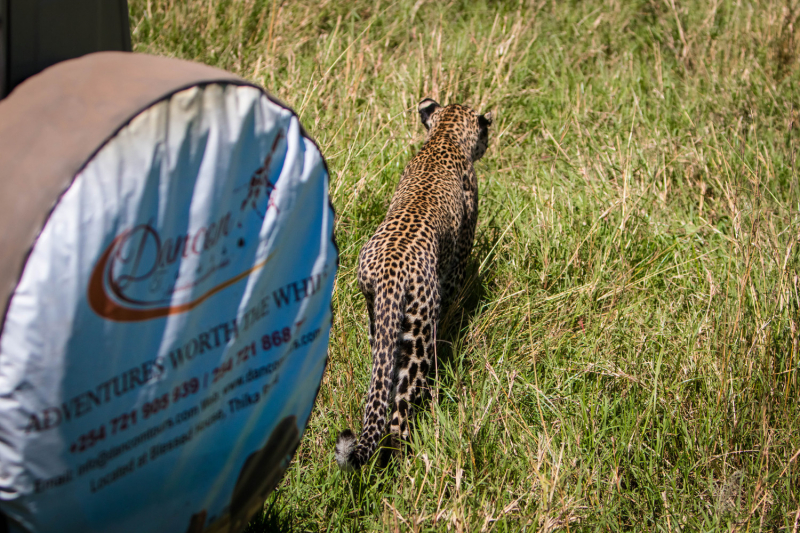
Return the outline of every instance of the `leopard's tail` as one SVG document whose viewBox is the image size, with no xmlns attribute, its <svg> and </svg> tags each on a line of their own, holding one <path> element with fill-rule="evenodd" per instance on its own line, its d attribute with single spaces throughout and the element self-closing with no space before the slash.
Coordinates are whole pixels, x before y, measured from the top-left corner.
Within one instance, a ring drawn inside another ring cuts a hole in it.
<svg viewBox="0 0 800 533">
<path fill-rule="evenodd" d="M 373 367 L 369 389 L 367 393 L 362 432 L 359 438 L 349 429 L 341 432 L 337 440 L 335 451 L 336 460 L 342 470 L 349 471 L 358 469 L 372 457 L 386 432 L 388 414 L 395 371 L 395 354 L 400 336 L 404 310 L 402 303 L 403 295 L 400 285 L 377 288 L 375 295 L 374 314 L 375 320 L 372 344 Z"/>
</svg>

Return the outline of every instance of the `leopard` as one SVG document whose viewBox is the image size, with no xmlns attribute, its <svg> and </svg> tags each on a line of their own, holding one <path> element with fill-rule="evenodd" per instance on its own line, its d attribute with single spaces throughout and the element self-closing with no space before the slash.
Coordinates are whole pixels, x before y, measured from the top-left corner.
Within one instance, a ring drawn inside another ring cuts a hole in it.
<svg viewBox="0 0 800 533">
<path fill-rule="evenodd" d="M 474 166 L 487 150 L 492 111 L 481 115 L 469 107 L 459 104 L 441 105 L 431 98 L 425 98 L 416 106 L 426 132 L 425 143 L 404 169 L 383 221 L 359 253 L 357 283 L 365 299 L 369 323 L 369 342 L 372 359 L 372 372 L 366 397 L 361 434 L 357 437 L 349 428 L 339 433 L 335 447 L 336 462 L 343 471 L 355 471 L 370 460 L 379 447 L 392 450 L 393 456 L 409 438 L 409 423 L 414 405 L 427 389 L 427 376 L 432 364 L 439 321 L 461 291 L 475 235 L 478 215 L 478 181 Z"/>
</svg>

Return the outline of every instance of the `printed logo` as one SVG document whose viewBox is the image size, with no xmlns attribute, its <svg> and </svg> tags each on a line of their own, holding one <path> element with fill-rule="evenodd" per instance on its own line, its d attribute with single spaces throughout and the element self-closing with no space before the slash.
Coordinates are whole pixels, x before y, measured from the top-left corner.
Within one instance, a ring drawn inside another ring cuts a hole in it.
<svg viewBox="0 0 800 533">
<path fill-rule="evenodd" d="M 90 306 L 99 316 L 116 321 L 142 321 L 190 311 L 217 293 L 246 278 L 252 273 L 262 268 L 272 258 L 259 249 L 246 268 L 242 263 L 246 253 L 253 245 L 248 235 L 259 231 L 269 210 L 280 212 L 272 197 L 276 189 L 275 184 L 269 179 L 273 157 L 284 134 L 280 131 L 274 141 L 270 152 L 247 183 L 232 192 L 247 191 L 238 212 L 228 211 L 216 220 L 187 232 L 165 235 L 152 221 L 126 229 L 115 238 L 101 255 L 92 272 L 87 293 Z"/>
</svg>

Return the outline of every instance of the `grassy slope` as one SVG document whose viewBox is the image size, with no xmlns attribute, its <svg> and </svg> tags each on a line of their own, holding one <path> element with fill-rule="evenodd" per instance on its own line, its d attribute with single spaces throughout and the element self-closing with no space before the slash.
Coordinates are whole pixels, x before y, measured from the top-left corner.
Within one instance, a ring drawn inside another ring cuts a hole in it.
<svg viewBox="0 0 800 533">
<path fill-rule="evenodd" d="M 341 256 L 328 370 L 307 432 L 290 471 L 270 501 L 266 516 L 250 531 L 291 530 L 570 530 L 796 530 L 800 513 L 797 452 L 800 448 L 798 321 L 800 194 L 794 162 L 798 142 L 800 8 L 794 0 L 760 2 L 667 0 L 590 2 L 406 1 L 211 0 L 207 1 L 129 0 L 135 50 L 185 58 L 226 68 L 262 85 L 295 108 L 329 160 Z M 478 167 L 481 190 L 480 221 L 463 305 L 446 318 L 434 397 L 417 416 L 411 454 L 385 471 L 373 469 L 351 477 L 338 472 L 331 454 L 337 432 L 347 426 L 358 430 L 370 367 L 364 305 L 355 283 L 357 252 L 380 222 L 401 171 L 424 137 L 414 107 L 425 96 L 496 112 L 491 147 Z"/>
</svg>

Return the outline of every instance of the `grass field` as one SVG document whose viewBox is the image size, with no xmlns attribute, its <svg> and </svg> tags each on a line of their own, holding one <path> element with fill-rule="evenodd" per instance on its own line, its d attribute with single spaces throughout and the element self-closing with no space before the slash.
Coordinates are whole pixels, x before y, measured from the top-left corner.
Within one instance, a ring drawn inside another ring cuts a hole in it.
<svg viewBox="0 0 800 533">
<path fill-rule="evenodd" d="M 224 68 L 260 84 L 293 107 L 328 159 L 341 263 L 335 289 L 329 365 L 307 432 L 289 471 L 250 531 L 796 531 L 800 530 L 800 353 L 798 342 L 800 275 L 800 186 L 796 169 L 800 132 L 800 5 L 799 1 L 663 0 L 562 2 L 434 1 L 129 0 L 135 51 L 185 58 Z M 337 433 L 348 426 L 358 431 L 370 369 L 364 303 L 356 285 L 357 253 L 382 219 L 401 172 L 424 138 L 415 103 L 428 95 L 441 103 L 460 102 L 495 114 L 490 147 L 477 168 L 481 191 L 479 223 L 468 283 L 460 305 L 444 318 L 432 398 L 418 410 L 409 454 L 383 471 L 374 466 L 352 476 L 338 472 L 332 452 Z"/>
</svg>

